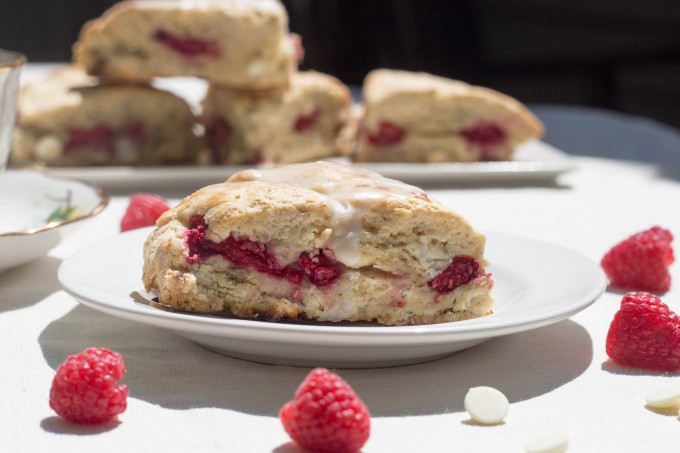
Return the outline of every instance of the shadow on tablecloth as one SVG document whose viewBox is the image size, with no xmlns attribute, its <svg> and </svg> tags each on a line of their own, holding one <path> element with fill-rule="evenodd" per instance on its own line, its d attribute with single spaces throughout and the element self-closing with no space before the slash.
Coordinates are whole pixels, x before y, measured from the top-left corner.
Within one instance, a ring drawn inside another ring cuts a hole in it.
<svg viewBox="0 0 680 453">
<path fill-rule="evenodd" d="M 216 407 L 257 415 L 276 416 L 281 406 L 289 399 L 310 369 L 259 364 L 223 356 L 205 349 L 168 331 L 108 316 L 82 306 L 78 306 L 67 314 L 48 325 L 38 338 L 46 363 L 55 370 L 68 356 L 93 346 L 107 347 L 121 353 L 126 361 L 127 374 L 123 381 L 130 388 L 130 396 L 167 408 L 180 410 L 205 407 Z M 463 411 L 464 395 L 470 387 L 484 385 L 495 387 L 504 392 L 512 403 L 543 395 L 571 381 L 583 373 L 591 363 L 593 354 L 591 338 L 584 328 L 575 322 L 568 320 L 544 328 L 494 339 L 475 347 L 436 361 L 415 365 L 382 369 L 338 370 L 364 400 L 374 416 L 426 415 Z"/>
<path fill-rule="evenodd" d="M 0 274 L 0 313 L 26 308 L 39 302 L 61 289 L 57 279 L 57 271 L 62 261 L 56 258 L 47 256 L 38 260 L 10 270 Z"/>
</svg>

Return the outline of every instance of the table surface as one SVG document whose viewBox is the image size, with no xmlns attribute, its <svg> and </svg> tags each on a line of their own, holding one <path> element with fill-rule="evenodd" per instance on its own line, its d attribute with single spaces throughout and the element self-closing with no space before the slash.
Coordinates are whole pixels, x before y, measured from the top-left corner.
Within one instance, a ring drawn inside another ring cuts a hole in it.
<svg viewBox="0 0 680 453">
<path fill-rule="evenodd" d="M 104 212 L 86 223 L 43 258 L 0 275 L 0 331 L 4 340 L 0 422 L 0 445 L 4 451 L 146 451 L 214 451 L 290 453 L 299 451 L 289 440 L 276 415 L 310 369 L 259 364 L 219 355 L 164 330 L 111 317 L 81 306 L 61 290 L 56 276 L 60 263 L 72 253 L 95 242 L 115 235 L 130 194 L 117 194 Z M 621 292 L 608 291 L 590 307 L 568 320 L 531 331 L 497 338 L 446 358 L 421 364 L 394 368 L 338 370 L 364 400 L 372 413 L 372 432 L 363 452 L 522 452 L 527 439 L 547 431 L 566 431 L 572 452 L 669 451 L 680 443 L 680 421 L 675 414 L 660 414 L 645 408 L 645 392 L 680 375 L 622 368 L 608 361 L 604 347 L 608 326 L 620 303 Z M 680 236 L 680 134 L 654 121 L 609 112 L 554 106 L 532 106 L 548 127 L 547 141 L 574 155 L 579 168 L 558 178 L 554 184 L 498 185 L 431 189 L 430 194 L 468 218 L 477 229 L 512 233 L 551 242 L 574 250 L 597 262 L 616 241 L 657 224 Z M 128 370 L 123 382 L 130 388 L 129 406 L 116 423 L 86 428 L 65 423 L 49 409 L 48 394 L 55 368 L 67 357 L 91 346 L 104 346 L 122 353 Z M 471 423 L 462 403 L 468 388 L 487 384 L 504 392 L 512 403 L 504 424 L 488 427 Z M 680 311 L 680 290 L 676 285 L 661 298 L 674 310 Z M 680 282 L 680 265 L 671 267 L 673 282 Z"/>
</svg>

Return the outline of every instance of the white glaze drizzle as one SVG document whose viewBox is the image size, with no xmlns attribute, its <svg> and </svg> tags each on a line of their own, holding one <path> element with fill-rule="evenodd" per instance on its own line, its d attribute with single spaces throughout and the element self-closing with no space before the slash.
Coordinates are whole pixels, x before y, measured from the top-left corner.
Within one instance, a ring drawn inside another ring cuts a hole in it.
<svg viewBox="0 0 680 453">
<path fill-rule="evenodd" d="M 257 180 L 283 183 L 311 190 L 323 195 L 331 216 L 332 235 L 326 245 L 333 251 L 337 260 L 350 267 L 358 264 L 360 256 L 360 237 L 362 230 L 362 217 L 375 206 L 390 198 L 410 199 L 416 197 L 427 200 L 423 191 L 417 187 L 383 177 L 376 173 L 358 168 L 329 162 L 319 162 L 312 164 L 296 164 L 270 169 L 247 170 L 239 174 L 239 180 Z"/>
</svg>

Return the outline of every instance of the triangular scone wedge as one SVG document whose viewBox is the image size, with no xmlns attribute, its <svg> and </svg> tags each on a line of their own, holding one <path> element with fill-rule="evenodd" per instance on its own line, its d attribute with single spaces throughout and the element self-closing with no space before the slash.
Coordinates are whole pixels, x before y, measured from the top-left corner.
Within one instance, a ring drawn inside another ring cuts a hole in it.
<svg viewBox="0 0 680 453">
<path fill-rule="evenodd" d="M 442 162 L 467 162 L 509 160 L 517 145 L 531 139 L 539 138 L 544 130 L 542 123 L 520 102 L 494 90 L 424 73 L 381 69 L 372 71 L 366 76 L 363 87 L 364 116 L 358 144 L 357 161 Z"/>
<path fill-rule="evenodd" d="M 116 3 L 100 17 L 85 23 L 73 48 L 73 61 L 86 69 L 88 73 L 113 81 L 138 83 L 151 81 L 154 77 L 201 77 L 220 85 L 242 89 L 269 89 L 286 87 L 290 74 L 296 69 L 301 50 L 299 36 L 289 34 L 287 12 L 278 0 L 243 1 L 239 0 L 176 1 L 172 0 L 129 0 Z"/>
<path fill-rule="evenodd" d="M 429 199 L 421 189 L 356 168 L 325 161 L 263 170 L 247 170 L 234 175 L 225 183 L 206 187 L 193 194 L 162 216 L 144 246 L 144 283 L 147 290 L 158 294 L 160 302 L 176 309 L 204 313 L 228 313 L 243 317 L 302 318 L 323 321 L 375 321 L 388 325 L 406 325 L 448 322 L 484 316 L 490 313 L 493 302 L 491 291 L 493 283 L 484 258 L 485 238 L 457 213 Z"/>
<path fill-rule="evenodd" d="M 144 85 L 106 85 L 74 66 L 65 66 L 50 73 L 42 80 L 25 85 L 22 89 L 18 102 L 18 124 L 13 136 L 12 164 L 19 166 L 37 165 L 42 166 L 155 165 L 187 163 L 194 164 L 203 148 L 203 142 L 195 133 L 196 119 L 188 103 L 180 97 L 167 91 Z"/>
<path fill-rule="evenodd" d="M 202 104 L 202 121 L 205 127 L 207 142 L 219 163 L 233 165 L 253 164 L 276 165 L 310 161 L 351 153 L 351 143 L 347 140 L 352 105 L 350 89 L 333 76 L 313 71 L 294 72 L 286 89 L 261 91 L 226 89 L 211 83 Z"/>
</svg>

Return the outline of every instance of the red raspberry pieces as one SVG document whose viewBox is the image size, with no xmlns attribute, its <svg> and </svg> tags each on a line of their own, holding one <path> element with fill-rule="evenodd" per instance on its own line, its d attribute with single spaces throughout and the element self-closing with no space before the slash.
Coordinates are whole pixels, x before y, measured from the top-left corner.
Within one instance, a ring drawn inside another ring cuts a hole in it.
<svg viewBox="0 0 680 453">
<path fill-rule="evenodd" d="M 187 254 L 186 261 L 190 264 L 194 264 L 200 260 L 219 255 L 239 268 L 251 268 L 274 277 L 283 278 L 296 285 L 300 285 L 305 275 L 315 286 L 324 286 L 332 284 L 341 274 L 330 250 L 318 249 L 308 252 L 301 252 L 297 262 L 286 266 L 282 266 L 266 244 L 243 237 L 236 237 L 233 233 L 228 237 L 220 242 L 214 242 L 205 238 L 205 231 L 207 225 L 203 216 L 195 213 L 190 219 L 188 228 L 185 232 Z"/>
<path fill-rule="evenodd" d="M 112 155 L 116 150 L 116 135 L 120 135 L 126 137 L 136 145 L 141 146 L 145 139 L 145 125 L 141 122 L 135 122 L 116 132 L 110 127 L 104 124 L 100 124 L 90 128 L 75 128 L 70 130 L 68 137 L 64 145 L 64 153 L 70 153 L 83 150 L 104 152 Z"/>
<path fill-rule="evenodd" d="M 340 270 L 334 264 L 333 256 L 331 251 L 322 249 L 317 249 L 310 253 L 302 252 L 299 257 L 297 262 L 312 283 L 318 286 L 325 286 L 333 283 L 340 275 Z"/>
<path fill-rule="evenodd" d="M 229 123 L 224 118 L 216 117 L 210 123 L 206 129 L 205 135 L 208 142 L 213 148 L 220 147 L 227 144 L 233 134 L 233 130 Z"/>
<path fill-rule="evenodd" d="M 447 293 L 452 291 L 458 287 L 467 283 L 479 275 L 479 264 L 474 258 L 467 256 L 455 256 L 449 266 L 427 283 L 432 289 L 440 293 Z"/>
<path fill-rule="evenodd" d="M 474 124 L 461 130 L 460 134 L 464 136 L 467 140 L 483 150 L 505 144 L 507 138 L 506 133 L 499 125 L 493 122 L 486 121 L 482 121 Z"/>
<path fill-rule="evenodd" d="M 680 370 L 680 318 L 663 303 L 658 296 L 645 292 L 629 292 L 622 298 L 620 310 L 616 313 L 611 323 L 606 340 L 606 351 L 611 360 L 618 364 L 632 367 L 668 371 L 675 371 Z"/>
<path fill-rule="evenodd" d="M 386 121 L 383 121 L 378 124 L 378 131 L 369 133 L 367 138 L 370 143 L 375 146 L 386 146 L 396 144 L 402 141 L 405 135 L 405 131 L 397 125 Z"/>
<path fill-rule="evenodd" d="M 143 122 L 136 122 L 129 125 L 125 131 L 125 136 L 137 146 L 141 146 L 144 142 L 146 138 L 146 128 Z"/>
<path fill-rule="evenodd" d="M 304 132 L 312 128 L 316 123 L 321 113 L 321 109 L 317 108 L 308 113 L 299 115 L 296 119 L 293 127 L 296 132 Z"/>
<path fill-rule="evenodd" d="M 359 451 L 368 439 L 370 432 L 370 416 L 369 411 L 347 382 L 335 374 L 324 368 L 317 368 L 310 372 L 295 393 L 295 399 L 285 404 L 282 408 L 279 415 L 285 430 L 295 442 L 305 449 L 312 452 L 343 453 L 353 453 Z"/>
<path fill-rule="evenodd" d="M 170 208 L 166 200 L 158 195 L 146 193 L 140 193 L 132 196 L 124 217 L 122 218 L 120 228 L 121 232 L 154 225 L 161 215 Z"/>
<path fill-rule="evenodd" d="M 192 37 L 180 37 L 172 34 L 165 30 L 159 29 L 154 34 L 154 38 L 169 48 L 187 58 L 192 58 L 205 55 L 214 58 L 218 58 L 221 54 L 218 43 L 216 41 L 200 39 Z"/>
<path fill-rule="evenodd" d="M 612 287 L 629 290 L 656 292 L 665 292 L 670 289 L 671 277 L 668 268 L 674 261 L 674 256 L 671 244 L 673 237 L 669 230 L 656 226 L 634 235 L 614 246 L 602 259 L 601 265 Z"/>
<path fill-rule="evenodd" d="M 190 218 L 189 227 L 185 232 L 187 252 L 186 261 L 190 264 L 194 264 L 200 260 L 216 255 L 221 256 L 236 266 L 243 268 L 249 267 L 266 274 L 279 278 L 284 278 L 294 284 L 300 285 L 303 277 L 302 272 L 289 266 L 283 267 L 274 255 L 268 249 L 266 244 L 242 237 L 238 238 L 232 234 L 226 239 L 218 243 L 205 239 L 205 231 L 207 225 L 203 216 L 199 214 L 195 214 Z"/>
<path fill-rule="evenodd" d="M 64 153 L 68 153 L 84 149 L 102 151 L 111 154 L 114 152 L 115 143 L 113 130 L 108 125 L 100 124 L 88 129 L 82 128 L 74 128 L 69 131 L 69 135 L 64 145 Z"/>
<path fill-rule="evenodd" d="M 117 383 L 124 375 L 126 371 L 122 357 L 117 353 L 104 348 L 90 348 L 78 354 L 68 357 L 66 361 L 58 367 L 51 386 L 49 405 L 59 415 L 70 421 L 81 424 L 89 424 L 102 423 L 110 420 L 126 410 L 127 405 L 128 387 Z"/>
</svg>

